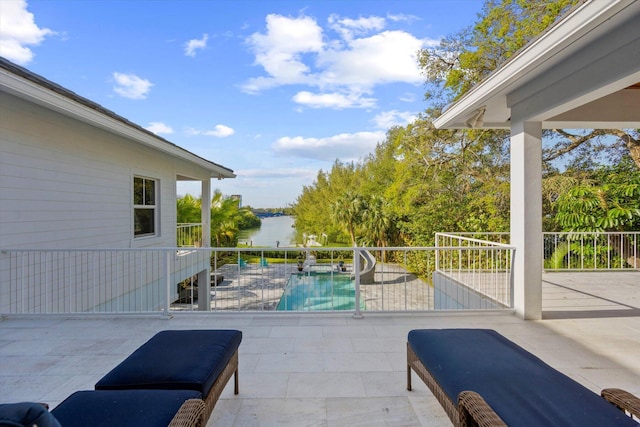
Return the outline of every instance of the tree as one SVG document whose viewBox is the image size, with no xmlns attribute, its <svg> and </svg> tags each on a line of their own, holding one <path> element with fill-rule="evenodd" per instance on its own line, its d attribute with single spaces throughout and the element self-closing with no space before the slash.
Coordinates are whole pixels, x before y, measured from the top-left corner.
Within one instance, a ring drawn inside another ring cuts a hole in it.
<svg viewBox="0 0 640 427">
<path fill-rule="evenodd" d="M 187 194 L 183 197 L 177 199 L 177 223 L 201 223 L 201 201 L 199 198 L 195 198 L 189 194 Z"/>
<path fill-rule="evenodd" d="M 636 231 L 640 230 L 640 171 L 628 156 L 618 164 L 599 168 L 591 174 L 589 178 L 578 182 L 564 193 L 559 195 L 555 203 L 557 211 L 555 221 L 563 231 L 574 232 L 611 232 Z M 601 256 L 608 257 L 608 251 L 612 251 L 618 255 L 620 259 L 631 265 L 640 265 L 640 258 L 637 254 L 637 250 L 624 234 L 615 234 L 606 237 L 605 243 L 600 246 L 605 253 L 599 254 L 594 253 L 592 257 Z M 563 249 L 567 256 L 572 250 L 581 251 L 585 250 L 583 246 L 572 245 L 571 238 Z"/>
<path fill-rule="evenodd" d="M 362 220 L 362 219 L 366 205 L 364 199 L 358 194 L 351 191 L 347 191 L 334 202 L 331 206 L 331 211 L 332 217 L 336 223 L 343 227 L 350 237 L 352 246 L 355 246 L 357 242 L 357 229 Z"/>
<path fill-rule="evenodd" d="M 578 183 L 559 196 L 556 202 L 557 210 L 556 221 L 563 231 L 579 232 L 586 231 L 640 231 L 640 171 L 628 157 L 619 164 L 599 168 L 590 179 Z"/>
<path fill-rule="evenodd" d="M 443 39 L 438 46 L 423 49 L 419 54 L 419 63 L 429 86 L 427 96 L 433 103 L 431 113 L 437 116 L 445 105 L 459 98 L 485 78 L 520 49 L 550 26 L 572 7 L 579 4 L 582 0 L 552 0 L 548 1 L 512 0 L 487 0 L 477 22 L 471 27 Z M 640 134 L 639 130 L 603 129 L 584 131 L 571 131 L 559 129 L 545 130 L 543 135 L 545 142 L 543 159 L 548 162 L 562 157 L 575 156 L 577 162 L 586 158 L 593 158 L 603 151 L 614 154 L 622 148 L 629 154 L 637 166 L 640 167 Z"/>
</svg>

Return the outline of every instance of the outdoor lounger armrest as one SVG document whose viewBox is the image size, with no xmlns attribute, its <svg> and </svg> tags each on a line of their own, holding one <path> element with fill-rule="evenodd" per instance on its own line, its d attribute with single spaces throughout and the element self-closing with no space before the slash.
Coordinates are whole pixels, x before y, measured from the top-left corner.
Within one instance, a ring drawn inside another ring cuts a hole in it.
<svg viewBox="0 0 640 427">
<path fill-rule="evenodd" d="M 640 419 L 640 398 L 624 390 L 613 388 L 609 388 L 601 390 L 601 396 L 606 400 L 614 405 L 621 410 L 627 412 Z"/>
<path fill-rule="evenodd" d="M 506 427 L 507 425 L 493 410 L 478 393 L 471 391 L 464 391 L 459 394 L 458 399 L 459 418 L 462 426 L 469 427 Z"/>
<path fill-rule="evenodd" d="M 169 427 L 186 427 L 191 426 L 204 427 L 205 423 L 203 417 L 206 409 L 204 401 L 200 399 L 190 399 L 185 401 L 176 414 L 169 425 Z"/>
</svg>

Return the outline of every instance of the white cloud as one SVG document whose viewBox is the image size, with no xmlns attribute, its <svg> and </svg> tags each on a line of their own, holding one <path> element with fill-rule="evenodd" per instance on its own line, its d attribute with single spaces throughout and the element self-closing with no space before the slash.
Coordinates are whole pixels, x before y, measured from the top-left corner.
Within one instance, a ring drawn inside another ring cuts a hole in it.
<svg viewBox="0 0 640 427">
<path fill-rule="evenodd" d="M 384 112 L 378 114 L 374 117 L 373 121 L 378 128 L 384 129 L 388 129 L 394 126 L 404 126 L 413 121 L 417 118 L 417 114 L 410 112 L 402 112 L 395 110 Z"/>
<path fill-rule="evenodd" d="M 317 94 L 306 91 L 302 91 L 293 96 L 293 101 L 299 104 L 312 108 L 332 108 L 336 109 L 353 108 L 365 108 L 374 107 L 377 99 L 364 97 L 358 93 L 346 93 L 346 94 L 334 92 L 335 93 L 317 93 Z"/>
<path fill-rule="evenodd" d="M 357 19 L 345 18 L 341 18 L 336 15 L 331 15 L 328 19 L 329 26 L 334 30 L 340 34 L 343 39 L 348 40 L 352 39 L 354 36 L 363 35 L 373 31 L 381 30 L 385 27 L 386 23 L 384 18 L 374 16 L 366 18 L 361 17 Z"/>
<path fill-rule="evenodd" d="M 156 134 L 173 134 L 173 129 L 169 126 L 161 122 L 150 122 L 146 129 Z"/>
<path fill-rule="evenodd" d="M 407 92 L 402 95 L 399 98 L 400 101 L 410 103 L 414 102 L 416 100 L 416 96 L 415 93 L 409 92 Z"/>
<path fill-rule="evenodd" d="M 344 161 L 354 161 L 362 158 L 374 150 L 377 143 L 382 141 L 385 137 L 385 133 L 381 131 L 372 132 L 345 133 L 323 138 L 283 137 L 278 139 L 272 146 L 275 151 L 281 154 L 297 157 L 325 161 L 333 161 L 336 159 L 340 159 Z"/>
<path fill-rule="evenodd" d="M 233 135 L 236 131 L 232 128 L 221 124 L 217 124 L 212 130 L 208 130 L 202 131 L 191 128 L 187 130 L 187 134 L 191 136 L 199 135 L 210 136 L 221 138 L 227 137 Z"/>
<path fill-rule="evenodd" d="M 145 99 L 153 84 L 149 81 L 141 78 L 133 74 L 128 74 L 113 72 L 113 78 L 117 84 L 114 87 L 114 91 L 118 94 L 126 98 L 135 99 Z"/>
<path fill-rule="evenodd" d="M 255 54 L 255 63 L 263 67 L 268 76 L 251 79 L 242 87 L 245 91 L 251 93 L 266 88 L 283 84 L 304 83 L 308 81 L 309 67 L 302 61 L 302 55 L 306 53 L 318 53 L 323 47 L 322 30 L 313 18 L 308 17 L 292 18 L 270 13 L 266 18 L 266 32 L 253 34 L 246 40 Z"/>
<path fill-rule="evenodd" d="M 201 39 L 193 39 L 188 41 L 185 46 L 185 55 L 195 57 L 196 53 L 196 50 L 206 48 L 208 39 L 208 34 L 204 34 Z"/>
<path fill-rule="evenodd" d="M 416 58 L 418 50 L 424 45 L 423 41 L 404 31 L 386 31 L 369 37 L 351 40 L 346 48 L 325 50 L 318 58 L 318 65 L 325 70 L 322 74 L 321 79 L 324 83 L 347 85 L 351 87 L 368 88 L 381 84 L 399 82 L 418 84 L 423 81 Z"/>
<path fill-rule="evenodd" d="M 37 46 L 43 41 L 45 37 L 56 33 L 47 28 L 41 28 L 37 26 L 34 20 L 34 15 L 27 10 L 27 4 L 25 0 L 1 0 L 0 27 L 0 55 L 21 65 L 26 65 L 32 60 L 34 55 L 28 45 Z"/>
<path fill-rule="evenodd" d="M 306 179 L 316 177 L 318 170 L 315 168 L 272 168 L 268 169 L 247 169 L 234 171 L 239 178 L 279 179 L 302 178 Z"/>
<path fill-rule="evenodd" d="M 438 41 L 420 39 L 405 31 L 393 30 L 384 30 L 388 20 L 393 21 L 410 19 L 403 16 L 392 16 L 385 18 L 373 16 L 354 19 L 333 15 L 328 18 L 327 27 L 332 30 L 327 34 L 314 18 L 305 16 L 294 18 L 272 14 L 267 16 L 265 32 L 252 34 L 246 41 L 255 55 L 255 64 L 263 68 L 265 74 L 247 80 L 241 89 L 248 93 L 256 93 L 282 85 L 305 85 L 316 90 L 301 90 L 293 98 L 294 102 L 313 108 L 369 108 L 375 105 L 375 98 L 362 96 L 371 94 L 376 85 L 400 82 L 416 85 L 423 82 L 417 61 L 417 51 Z"/>
</svg>

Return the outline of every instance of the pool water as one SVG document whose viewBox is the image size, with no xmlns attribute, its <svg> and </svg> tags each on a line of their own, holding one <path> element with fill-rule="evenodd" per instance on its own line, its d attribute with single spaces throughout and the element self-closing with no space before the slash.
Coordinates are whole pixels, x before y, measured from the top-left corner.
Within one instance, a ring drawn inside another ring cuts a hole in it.
<svg viewBox="0 0 640 427">
<path fill-rule="evenodd" d="M 312 271 L 291 275 L 288 281 L 283 294 L 276 308 L 279 311 L 310 311 L 355 310 L 355 286 L 349 274 L 344 274 Z"/>
</svg>

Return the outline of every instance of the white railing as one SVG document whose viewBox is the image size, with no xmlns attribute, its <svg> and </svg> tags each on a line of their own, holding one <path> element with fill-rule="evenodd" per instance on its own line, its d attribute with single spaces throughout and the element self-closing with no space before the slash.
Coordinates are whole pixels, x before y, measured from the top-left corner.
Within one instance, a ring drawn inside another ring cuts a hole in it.
<svg viewBox="0 0 640 427">
<path fill-rule="evenodd" d="M 629 270 L 640 269 L 640 232 L 611 232 L 551 233 L 544 232 L 543 237 L 543 244 L 544 270 L 549 271 L 574 270 Z"/>
<path fill-rule="evenodd" d="M 614 270 L 640 270 L 640 231 L 632 232 L 542 232 L 544 271 L 591 271 Z M 510 240 L 510 233 L 477 233 L 465 232 L 461 233 L 436 233 L 436 246 L 460 245 L 458 237 L 467 238 L 470 242 L 479 242 L 483 244 L 490 242 L 509 244 Z"/>
<path fill-rule="evenodd" d="M 511 249 L 499 246 L 487 247 L 393 248 L 217 248 L 194 248 L 188 251 L 178 248 L 148 249 L 0 250 L 0 315 L 27 314 L 145 313 L 269 311 L 347 311 L 359 316 L 366 312 L 409 312 L 445 309 L 502 309 L 511 307 L 509 300 L 511 291 L 509 267 L 498 260 L 509 259 Z M 453 294 L 449 288 L 442 291 L 443 277 L 461 282 L 470 281 L 470 292 Z M 372 278 L 366 271 L 372 260 L 376 258 Z"/>
<path fill-rule="evenodd" d="M 178 247 L 203 247 L 203 232 L 202 223 L 178 223 L 176 230 L 176 243 Z"/>
<path fill-rule="evenodd" d="M 515 248 L 499 242 L 508 241 L 508 236 L 503 233 L 457 233 L 453 234 L 445 233 L 436 233 L 436 271 L 434 283 L 436 290 L 442 299 L 440 305 L 449 308 L 467 307 L 500 308 L 513 307 L 513 286 L 512 269 L 515 252 Z"/>
</svg>

